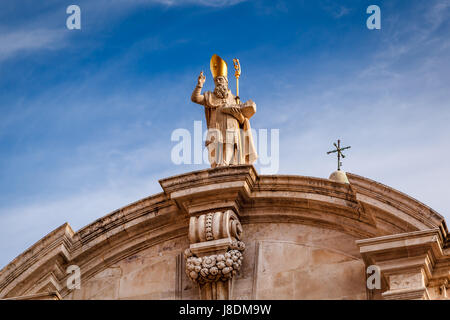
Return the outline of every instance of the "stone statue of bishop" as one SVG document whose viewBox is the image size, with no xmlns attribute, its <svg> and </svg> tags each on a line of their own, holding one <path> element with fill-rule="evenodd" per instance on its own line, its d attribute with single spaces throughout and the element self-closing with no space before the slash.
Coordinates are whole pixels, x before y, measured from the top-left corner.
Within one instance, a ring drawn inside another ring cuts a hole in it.
<svg viewBox="0 0 450 320">
<path fill-rule="evenodd" d="M 217 55 L 213 55 L 211 59 L 210 66 L 211 72 L 214 79 L 215 87 L 213 92 L 208 91 L 202 94 L 202 89 L 205 82 L 206 78 L 202 71 L 198 78 L 198 82 L 192 94 L 191 99 L 194 102 L 204 106 L 208 131 L 205 144 L 208 149 L 209 160 L 212 168 L 223 166 L 245 164 L 251 164 L 257 159 L 257 155 L 253 140 L 249 119 L 256 113 L 256 105 L 251 99 L 244 103 L 240 102 L 239 98 L 234 96 L 228 87 L 227 68 L 226 62 Z"/>
</svg>

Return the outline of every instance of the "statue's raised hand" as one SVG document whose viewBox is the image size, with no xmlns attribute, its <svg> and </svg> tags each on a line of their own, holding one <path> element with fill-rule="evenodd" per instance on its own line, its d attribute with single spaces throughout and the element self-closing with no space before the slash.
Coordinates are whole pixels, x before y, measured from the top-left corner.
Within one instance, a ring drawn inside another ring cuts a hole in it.
<svg viewBox="0 0 450 320">
<path fill-rule="evenodd" d="M 206 78 L 203 72 L 204 71 L 202 71 L 199 76 L 198 79 L 198 84 L 199 86 L 203 86 L 204 82 L 205 82 Z"/>
</svg>

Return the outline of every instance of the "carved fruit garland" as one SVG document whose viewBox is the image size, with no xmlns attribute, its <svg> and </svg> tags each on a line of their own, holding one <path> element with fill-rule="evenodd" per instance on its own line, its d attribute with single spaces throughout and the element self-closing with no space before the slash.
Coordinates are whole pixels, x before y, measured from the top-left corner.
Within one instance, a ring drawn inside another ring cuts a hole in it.
<svg viewBox="0 0 450 320">
<path fill-rule="evenodd" d="M 202 257 L 198 257 L 192 253 L 190 249 L 185 249 L 186 271 L 187 276 L 193 281 L 200 284 L 208 282 L 214 282 L 219 280 L 224 281 L 228 280 L 238 272 L 242 264 L 243 256 L 242 252 L 245 250 L 245 244 L 241 241 L 233 241 L 228 250 L 225 254 L 218 254 Z"/>
</svg>

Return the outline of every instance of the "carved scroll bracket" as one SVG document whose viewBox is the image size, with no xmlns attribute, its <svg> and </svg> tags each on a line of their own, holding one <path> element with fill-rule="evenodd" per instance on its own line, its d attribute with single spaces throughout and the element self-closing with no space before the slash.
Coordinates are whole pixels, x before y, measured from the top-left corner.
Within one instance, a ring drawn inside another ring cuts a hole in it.
<svg viewBox="0 0 450 320">
<path fill-rule="evenodd" d="M 243 230 L 237 215 L 231 210 L 212 212 L 195 217 L 190 218 L 189 232 L 190 248 L 185 250 L 186 268 L 186 274 L 191 280 L 199 285 L 201 299 L 214 300 L 219 299 L 228 300 L 231 295 L 233 277 L 240 269 L 243 259 L 243 252 L 245 248 L 245 244 L 240 240 Z"/>
</svg>

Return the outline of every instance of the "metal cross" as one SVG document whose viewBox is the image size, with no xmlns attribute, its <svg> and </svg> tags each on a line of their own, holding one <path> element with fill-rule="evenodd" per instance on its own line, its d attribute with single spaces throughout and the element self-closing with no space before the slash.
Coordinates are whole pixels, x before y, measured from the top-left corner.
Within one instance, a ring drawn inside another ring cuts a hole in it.
<svg viewBox="0 0 450 320">
<path fill-rule="evenodd" d="M 341 148 L 340 144 L 340 140 L 338 140 L 337 143 L 338 144 L 334 143 L 333 144 L 336 148 L 336 150 L 328 151 L 327 154 L 329 154 L 337 152 L 338 158 L 338 169 L 336 170 L 340 170 L 341 165 L 342 167 L 341 157 L 342 155 L 342 158 L 345 158 L 345 155 L 341 152 L 344 150 L 351 148 L 351 146 L 349 146 Z"/>
</svg>

